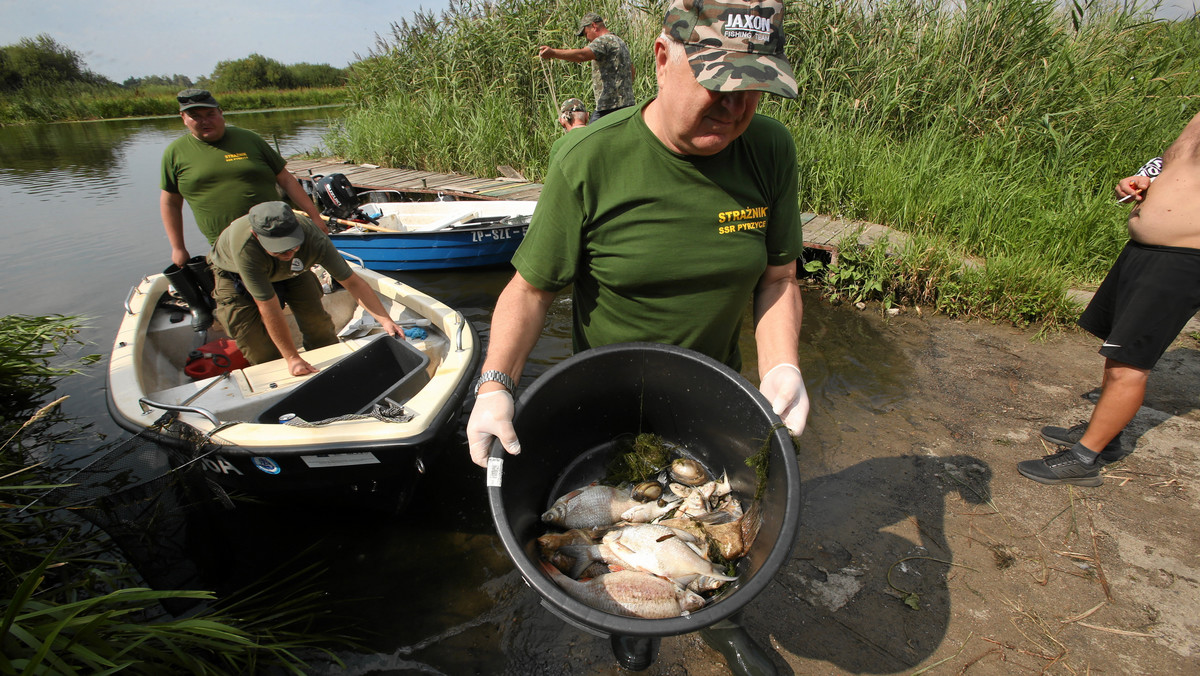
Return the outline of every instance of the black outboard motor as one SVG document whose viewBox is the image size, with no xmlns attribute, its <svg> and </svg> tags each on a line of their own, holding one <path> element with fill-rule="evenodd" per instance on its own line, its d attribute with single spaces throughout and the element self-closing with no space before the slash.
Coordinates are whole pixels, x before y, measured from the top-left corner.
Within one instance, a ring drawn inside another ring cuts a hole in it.
<svg viewBox="0 0 1200 676">
<path fill-rule="evenodd" d="M 358 209 L 357 192 L 343 173 L 334 173 L 329 175 L 321 177 L 314 182 L 314 191 L 318 206 L 322 209 L 324 215 L 342 219 L 351 219 L 356 217 Z"/>
<path fill-rule="evenodd" d="M 378 218 L 369 216 L 359 208 L 359 198 L 356 190 L 345 176 L 339 172 L 325 176 L 315 177 L 312 190 L 314 201 L 321 210 L 322 215 L 329 218 L 330 232 L 338 232 L 354 222 L 378 224 Z"/>
</svg>

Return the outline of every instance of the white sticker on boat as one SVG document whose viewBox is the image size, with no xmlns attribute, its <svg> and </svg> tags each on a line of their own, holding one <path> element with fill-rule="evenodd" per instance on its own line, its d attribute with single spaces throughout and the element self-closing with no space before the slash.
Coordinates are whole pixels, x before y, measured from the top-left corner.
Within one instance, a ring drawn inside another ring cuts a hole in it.
<svg viewBox="0 0 1200 676">
<path fill-rule="evenodd" d="M 503 457 L 491 457 L 488 461 L 486 483 L 486 487 L 500 487 L 502 484 L 502 477 Z"/>
<path fill-rule="evenodd" d="M 308 467 L 315 468 L 372 464 L 380 464 L 379 460 L 371 452 L 359 452 L 357 453 L 342 453 L 318 455 L 306 455 L 301 457 Z"/>
</svg>

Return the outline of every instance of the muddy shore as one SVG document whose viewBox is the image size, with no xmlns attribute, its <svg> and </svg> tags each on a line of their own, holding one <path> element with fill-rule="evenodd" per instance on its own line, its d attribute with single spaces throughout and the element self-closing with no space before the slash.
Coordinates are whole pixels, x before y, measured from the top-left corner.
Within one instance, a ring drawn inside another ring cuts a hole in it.
<svg viewBox="0 0 1200 676">
<path fill-rule="evenodd" d="M 1014 463 L 1049 452 L 1036 435 L 1041 425 L 1069 425 L 1090 415 L 1103 365 L 1094 338 L 1077 330 L 1036 339 L 1034 330 L 904 312 L 888 318 L 874 308 L 858 311 L 840 308 L 806 314 L 802 363 L 813 400 L 813 414 L 801 444 L 802 526 L 789 562 L 745 613 L 750 632 L 770 653 L 781 674 L 1084 674 L 1200 673 L 1200 516 L 1195 493 L 1200 467 L 1200 339 L 1187 329 L 1153 371 L 1144 405 L 1125 436 L 1136 443 L 1134 455 L 1105 469 L 1105 484 L 1097 488 L 1043 486 L 1019 476 Z M 607 641 L 555 621 L 503 628 L 508 646 L 527 646 L 507 667 L 526 673 L 619 673 Z M 663 638 L 658 659 L 644 674 L 705 676 L 729 673 L 721 656 L 694 634 Z M 518 578 L 498 593 L 531 617 L 547 614 Z"/>
</svg>

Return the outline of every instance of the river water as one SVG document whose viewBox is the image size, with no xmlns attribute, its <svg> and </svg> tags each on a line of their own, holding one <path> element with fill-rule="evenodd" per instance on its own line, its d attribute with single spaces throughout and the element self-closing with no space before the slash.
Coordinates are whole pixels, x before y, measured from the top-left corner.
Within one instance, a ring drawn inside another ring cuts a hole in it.
<svg viewBox="0 0 1200 676">
<path fill-rule="evenodd" d="M 469 462 L 461 424 L 456 438 L 433 466 L 410 508 L 399 517 L 330 509 L 317 498 L 305 508 L 244 505 L 191 535 L 190 551 L 207 563 L 201 567 L 205 589 L 262 584 L 312 562 L 322 571 L 312 581 L 340 603 L 340 612 L 357 617 L 376 631 L 364 652 L 342 654 L 350 673 L 487 673 L 519 670 L 541 652 L 540 643 L 564 631 L 561 623 L 541 608 L 520 580 L 494 532 L 486 502 L 483 471 Z M 8 222 L 0 231 L 1 314 L 63 314 L 87 317 L 81 353 L 108 354 L 127 292 L 145 275 L 160 272 L 169 262 L 169 250 L 158 213 L 158 171 L 162 148 L 185 131 L 178 117 L 172 118 L 0 128 L 0 189 Z M 806 309 L 805 332 L 822 336 L 824 354 L 805 346 L 802 362 L 813 398 L 864 392 L 853 380 L 873 380 L 871 409 L 900 394 L 867 363 L 889 361 L 834 310 L 811 301 Z M 89 452 L 125 435 L 107 416 L 104 400 L 106 359 L 61 383 L 58 394 L 71 395 L 64 408 L 84 433 L 54 452 L 86 461 Z M 486 339 L 491 309 L 511 270 L 507 269 L 399 274 L 395 277 L 462 311 Z M 228 115 L 229 123 L 257 131 L 286 156 L 321 148 L 323 137 L 337 121 L 337 108 Z M 556 302 L 524 376 L 526 383 L 570 353 L 569 306 Z M 185 208 L 185 231 L 192 254 L 202 253 L 203 241 Z M 752 349 L 753 337 L 747 327 L 742 345 Z M 816 408 L 810 428 L 824 424 Z M 747 376 L 756 382 L 749 351 Z"/>
</svg>

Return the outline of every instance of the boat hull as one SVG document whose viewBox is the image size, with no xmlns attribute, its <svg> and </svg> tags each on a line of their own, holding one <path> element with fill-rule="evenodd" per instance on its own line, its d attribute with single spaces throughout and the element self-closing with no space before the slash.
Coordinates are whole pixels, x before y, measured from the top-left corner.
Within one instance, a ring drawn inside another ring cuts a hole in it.
<svg viewBox="0 0 1200 676">
<path fill-rule="evenodd" d="M 381 491 L 398 500 L 453 433 L 481 357 L 478 334 L 460 313 L 410 287 L 378 273 L 351 266 L 377 294 L 397 324 L 427 326 L 426 338 L 406 341 L 388 336 L 376 325 L 364 335 L 348 333 L 336 344 L 301 353 L 319 370 L 314 376 L 291 376 L 283 359 L 196 380 L 183 373 L 187 355 L 197 338 L 179 308 L 163 303 L 168 286 L 160 274 L 145 278 L 131 291 L 109 363 L 107 401 L 111 417 L 124 429 L 184 450 L 183 461 L 198 462 L 222 488 L 275 497 L 312 495 L 315 491 L 366 494 Z M 340 289 L 324 296 L 336 328 L 354 328 L 348 318 L 363 316 L 349 293 Z M 286 425 L 280 421 L 284 410 L 301 414 Z M 222 335 L 216 328 L 205 339 Z"/>
<path fill-rule="evenodd" d="M 527 232 L 528 224 L 536 205 L 534 201 L 465 200 L 445 202 L 375 202 L 364 205 L 360 212 L 375 220 L 332 234 L 331 238 L 340 251 L 360 261 L 368 269 L 384 271 L 412 271 L 457 269 L 508 264 Z M 354 221 L 339 221 L 341 226 Z"/>
<path fill-rule="evenodd" d="M 344 233 L 330 235 L 338 250 L 361 261 L 365 268 L 381 271 L 411 271 L 457 269 L 508 264 L 527 232 L 528 225 L 464 229 L 445 232 L 382 233 L 378 232 Z"/>
</svg>

